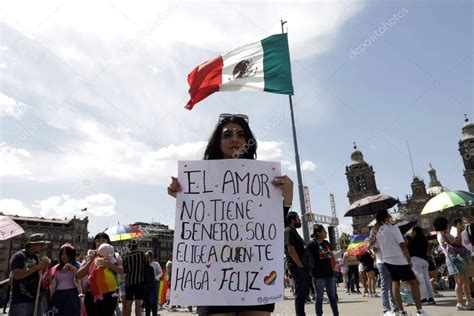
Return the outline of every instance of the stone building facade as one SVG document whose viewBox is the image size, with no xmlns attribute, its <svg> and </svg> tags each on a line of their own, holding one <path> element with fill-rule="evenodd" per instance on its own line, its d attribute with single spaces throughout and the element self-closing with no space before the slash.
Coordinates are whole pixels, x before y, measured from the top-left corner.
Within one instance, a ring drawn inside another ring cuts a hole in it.
<svg viewBox="0 0 474 316">
<path fill-rule="evenodd" d="M 465 123 L 462 129 L 462 138 L 459 142 L 459 151 L 464 164 L 464 175 L 467 185 L 469 191 L 474 193 L 474 123 L 469 122 L 469 120 L 466 116 Z"/>
<path fill-rule="evenodd" d="M 130 225 L 134 226 L 138 226 L 145 234 L 139 238 L 135 238 L 138 244 L 138 249 L 144 251 L 152 251 L 154 255 L 155 261 L 159 262 L 163 266 L 173 253 L 173 246 L 174 230 L 170 229 L 169 226 L 156 222 L 149 223 L 141 222 L 137 222 Z M 118 241 L 111 243 L 118 249 L 125 249 L 125 245 L 130 241 L 124 241 L 122 242 Z"/>
<path fill-rule="evenodd" d="M 426 231 L 431 231 L 433 220 L 438 216 L 442 215 L 438 212 L 420 216 L 421 211 L 427 202 L 433 197 L 448 190 L 437 178 L 436 171 L 430 163 L 428 172 L 430 179 L 428 189 L 422 177 L 414 176 L 411 185 L 411 194 L 405 196 L 405 201 L 400 202 L 397 207 L 402 217 L 410 220 L 417 219 L 419 225 Z M 348 182 L 349 190 L 347 195 L 351 204 L 355 201 L 370 195 L 374 195 L 380 193 L 377 189 L 374 175 L 373 168 L 364 161 L 362 153 L 354 145 L 354 151 L 351 156 L 351 164 L 346 167 L 346 175 Z M 468 191 L 474 192 L 474 123 L 470 123 L 466 117 L 465 123 L 462 129 L 462 138 L 459 142 L 459 151 L 464 164 L 464 170 L 463 174 L 467 185 Z M 450 208 L 449 212 L 443 212 L 442 216 L 446 217 L 452 222 L 458 218 L 471 216 L 471 212 L 474 208 L 473 203 Z M 367 225 L 373 218 L 373 216 L 353 217 L 353 234 L 357 234 L 368 231 Z"/>
<path fill-rule="evenodd" d="M 60 219 L 37 217 L 12 216 L 6 215 L 11 218 L 24 229 L 25 233 L 5 241 L 0 241 L 0 281 L 8 277 L 9 273 L 9 260 L 14 253 L 24 248 L 26 239 L 30 235 L 34 233 L 40 233 L 44 234 L 46 239 L 52 242 L 46 246 L 42 254 L 47 256 L 53 260 L 58 258 L 60 246 L 65 243 L 68 242 L 74 245 L 77 251 L 78 255 L 83 255 L 87 252 L 88 246 L 88 232 L 87 228 L 88 224 L 88 218 L 80 219 L 75 217 L 71 218 Z"/>
<path fill-rule="evenodd" d="M 351 164 L 346 167 L 346 173 L 345 173 L 348 183 L 349 190 L 347 196 L 349 200 L 350 204 L 358 200 L 368 196 L 375 195 L 380 193 L 377 187 L 375 179 L 375 173 L 372 166 L 368 164 L 364 161 L 364 157 L 361 151 L 357 149 L 357 147 L 354 143 L 354 150 L 351 155 Z M 369 231 L 368 224 L 372 221 L 373 217 L 371 216 L 357 216 L 352 218 L 353 220 L 353 233 L 358 234 Z"/>
</svg>

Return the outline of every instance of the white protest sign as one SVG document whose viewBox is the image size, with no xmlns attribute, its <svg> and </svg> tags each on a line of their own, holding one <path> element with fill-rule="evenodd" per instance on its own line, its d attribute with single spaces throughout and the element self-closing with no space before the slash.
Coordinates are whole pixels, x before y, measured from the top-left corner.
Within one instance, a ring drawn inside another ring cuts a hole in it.
<svg viewBox="0 0 474 316">
<path fill-rule="evenodd" d="M 279 162 L 268 162 L 239 159 L 180 161 L 178 165 L 178 179 L 184 191 L 177 194 L 177 204 L 174 235 L 172 272 L 170 290 L 171 305 L 196 306 L 233 305 L 258 305 L 272 303 L 283 300 L 284 252 L 284 228 L 282 195 L 281 190 L 274 187 L 271 182 L 275 176 L 281 175 L 281 167 Z"/>
</svg>

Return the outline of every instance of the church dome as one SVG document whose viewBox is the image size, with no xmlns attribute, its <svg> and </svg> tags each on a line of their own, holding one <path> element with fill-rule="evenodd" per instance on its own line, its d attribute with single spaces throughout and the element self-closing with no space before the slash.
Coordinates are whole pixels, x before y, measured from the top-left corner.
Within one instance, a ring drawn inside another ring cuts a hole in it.
<svg viewBox="0 0 474 316">
<path fill-rule="evenodd" d="M 464 140 L 470 139 L 474 139 L 474 123 L 469 122 L 469 120 L 466 115 L 465 118 L 465 123 L 462 129 L 463 139 Z"/>
<path fill-rule="evenodd" d="M 351 155 L 351 165 L 362 163 L 364 162 L 364 158 L 362 153 L 361 151 L 357 149 L 357 147 L 354 142 L 354 150 Z"/>
<path fill-rule="evenodd" d="M 432 195 L 430 196 L 435 196 L 447 191 L 449 191 L 446 187 L 442 186 L 432 186 L 427 189 L 427 194 Z"/>
<path fill-rule="evenodd" d="M 429 187 L 426 192 L 431 196 L 435 196 L 441 193 L 448 191 L 448 189 L 442 185 L 440 181 L 437 178 L 436 171 L 433 167 L 431 163 L 430 162 L 428 172 L 430 176 L 430 180 Z"/>
</svg>

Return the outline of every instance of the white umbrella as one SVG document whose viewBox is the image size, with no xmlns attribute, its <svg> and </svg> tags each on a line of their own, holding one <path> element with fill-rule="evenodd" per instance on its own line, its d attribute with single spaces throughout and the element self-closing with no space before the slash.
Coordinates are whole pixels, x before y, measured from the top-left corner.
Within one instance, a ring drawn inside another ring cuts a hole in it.
<svg viewBox="0 0 474 316">
<path fill-rule="evenodd" d="M 13 220 L 9 217 L 5 216 L 0 216 L 0 240 L 6 240 L 16 236 L 24 233 L 24 230 Z"/>
</svg>

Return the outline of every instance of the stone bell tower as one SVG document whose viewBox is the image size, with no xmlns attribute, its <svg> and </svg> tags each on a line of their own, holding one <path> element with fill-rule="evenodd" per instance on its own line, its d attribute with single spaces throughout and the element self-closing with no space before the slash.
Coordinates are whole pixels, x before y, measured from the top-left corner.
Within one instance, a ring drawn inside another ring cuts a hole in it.
<svg viewBox="0 0 474 316">
<path fill-rule="evenodd" d="M 350 204 L 365 197 L 373 195 L 380 194 L 379 190 L 377 188 L 375 178 L 375 173 L 370 165 L 365 162 L 361 150 L 360 152 L 354 142 L 354 150 L 351 155 L 351 164 L 346 167 L 346 172 L 345 174 L 347 178 L 349 190 L 347 194 Z M 370 230 L 367 226 L 372 220 L 372 216 L 358 216 L 353 218 L 353 226 L 354 234 L 358 234 L 363 232 L 367 232 Z"/>
<path fill-rule="evenodd" d="M 474 124 L 469 122 L 469 120 L 465 114 L 465 123 L 462 129 L 462 138 L 459 142 L 459 151 L 461 155 L 464 165 L 464 175 L 467 185 L 469 191 L 474 193 Z"/>
</svg>

